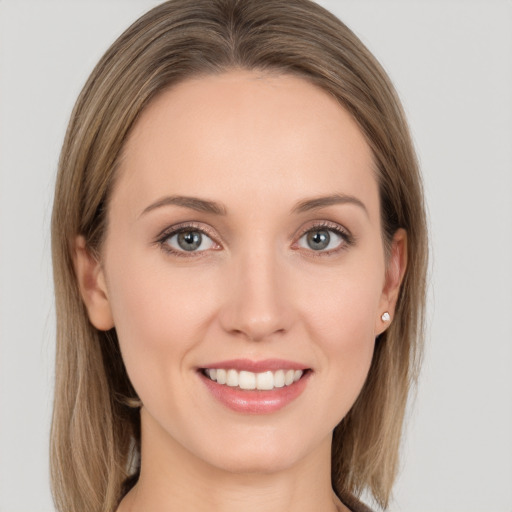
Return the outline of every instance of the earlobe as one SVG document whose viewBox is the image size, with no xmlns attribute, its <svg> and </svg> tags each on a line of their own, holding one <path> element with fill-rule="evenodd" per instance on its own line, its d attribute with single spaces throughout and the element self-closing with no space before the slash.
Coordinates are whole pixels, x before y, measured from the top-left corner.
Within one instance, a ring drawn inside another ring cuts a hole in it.
<svg viewBox="0 0 512 512">
<path fill-rule="evenodd" d="M 387 262 L 386 274 L 379 307 L 379 316 L 376 323 L 376 336 L 385 330 L 393 320 L 395 309 L 399 294 L 401 285 L 404 277 L 407 265 L 407 234 L 405 230 L 401 228 L 395 232 L 391 245 L 388 263 Z"/>
<path fill-rule="evenodd" d="M 103 268 L 97 258 L 92 255 L 87 247 L 84 236 L 77 236 L 73 248 L 73 262 L 81 296 L 87 309 L 90 322 L 98 329 L 104 331 L 111 329 L 114 325 L 113 318 L 107 292 Z"/>
</svg>

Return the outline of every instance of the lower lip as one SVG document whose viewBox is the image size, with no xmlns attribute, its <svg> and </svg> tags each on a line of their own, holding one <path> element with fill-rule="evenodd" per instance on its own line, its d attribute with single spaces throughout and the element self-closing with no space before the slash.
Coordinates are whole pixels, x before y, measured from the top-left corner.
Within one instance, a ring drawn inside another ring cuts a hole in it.
<svg viewBox="0 0 512 512">
<path fill-rule="evenodd" d="M 251 414 L 266 414 L 278 411 L 300 396 L 306 387 L 310 372 L 308 371 L 296 382 L 288 386 L 271 390 L 243 390 L 237 387 L 232 387 L 214 382 L 200 372 L 200 376 L 208 389 L 213 395 L 218 400 L 224 405 L 235 412 Z"/>
</svg>

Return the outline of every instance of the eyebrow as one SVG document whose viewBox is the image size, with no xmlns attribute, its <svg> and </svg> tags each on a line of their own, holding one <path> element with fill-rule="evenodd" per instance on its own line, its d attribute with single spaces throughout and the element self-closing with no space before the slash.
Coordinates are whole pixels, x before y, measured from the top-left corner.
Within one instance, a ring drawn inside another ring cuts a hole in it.
<svg viewBox="0 0 512 512">
<path fill-rule="evenodd" d="M 216 202 L 195 197 L 173 195 L 175 196 L 167 196 L 156 201 L 145 208 L 142 212 L 139 217 L 158 208 L 166 206 L 173 205 L 191 209 L 196 211 L 220 215 L 226 215 L 226 209 L 224 205 Z M 329 206 L 343 204 L 352 204 L 361 208 L 368 215 L 366 207 L 362 201 L 353 196 L 342 194 L 333 194 L 333 195 L 318 197 L 301 201 L 294 206 L 291 211 L 292 214 L 298 214 L 310 211 L 324 208 Z"/>
<path fill-rule="evenodd" d="M 162 207 L 172 205 L 183 207 L 202 212 L 210 213 L 218 215 L 226 215 L 226 208 L 222 205 L 213 201 L 187 196 L 179 196 L 175 195 L 173 196 L 167 196 L 156 201 L 145 208 L 142 212 L 139 217 L 149 212 Z"/>
<path fill-rule="evenodd" d="M 362 201 L 353 196 L 342 194 L 331 194 L 333 195 L 324 196 L 301 201 L 292 209 L 291 213 L 302 213 L 323 208 L 334 205 L 347 204 L 352 204 L 361 208 L 366 214 L 368 217 L 368 210 Z"/>
</svg>

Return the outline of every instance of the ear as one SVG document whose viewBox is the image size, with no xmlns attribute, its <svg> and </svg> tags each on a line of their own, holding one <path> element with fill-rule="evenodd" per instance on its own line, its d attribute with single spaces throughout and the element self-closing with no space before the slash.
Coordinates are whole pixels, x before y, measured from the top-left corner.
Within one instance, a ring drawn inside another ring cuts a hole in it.
<svg viewBox="0 0 512 512">
<path fill-rule="evenodd" d="M 83 236 L 77 236 L 73 248 L 73 260 L 75 272 L 78 282 L 80 292 L 88 313 L 90 321 L 97 329 L 104 331 L 111 329 L 114 325 L 113 318 L 108 297 L 103 268 L 100 263 L 90 252 Z"/>
<path fill-rule="evenodd" d="M 379 305 L 378 316 L 376 320 L 375 335 L 377 336 L 386 330 L 393 319 L 400 289 L 407 265 L 407 234 L 405 230 L 400 228 L 394 234 L 391 244 L 389 259 L 387 265 L 385 279 L 381 297 Z M 381 318 L 386 311 L 389 315 L 389 319 Z"/>
</svg>

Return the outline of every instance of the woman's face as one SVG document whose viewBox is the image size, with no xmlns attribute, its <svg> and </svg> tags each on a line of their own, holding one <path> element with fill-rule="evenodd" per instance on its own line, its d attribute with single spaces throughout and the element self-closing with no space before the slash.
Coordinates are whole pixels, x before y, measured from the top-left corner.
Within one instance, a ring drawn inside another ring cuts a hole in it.
<svg viewBox="0 0 512 512">
<path fill-rule="evenodd" d="M 143 441 L 153 453 L 177 452 L 229 471 L 261 471 L 288 467 L 305 457 L 330 448 L 331 431 L 349 410 L 361 390 L 370 366 L 376 336 L 386 328 L 381 313 L 393 310 L 398 280 L 386 270 L 381 231 L 378 188 L 369 147 L 353 119 L 327 93 L 298 77 L 236 71 L 186 81 L 161 94 L 143 113 L 127 141 L 108 211 L 108 228 L 100 266 L 80 261 L 82 251 L 78 248 L 78 268 L 84 268 L 83 290 L 92 323 L 103 330 L 115 325 L 128 374 L 142 402 Z M 404 239 L 396 241 L 391 258 L 400 261 Z"/>
</svg>

